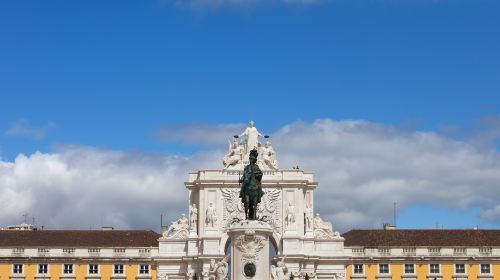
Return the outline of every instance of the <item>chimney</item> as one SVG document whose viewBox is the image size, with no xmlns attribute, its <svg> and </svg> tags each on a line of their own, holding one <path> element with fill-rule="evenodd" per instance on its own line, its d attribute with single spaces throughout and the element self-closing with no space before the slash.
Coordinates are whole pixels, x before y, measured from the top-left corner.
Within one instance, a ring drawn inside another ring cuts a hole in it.
<svg viewBox="0 0 500 280">
<path fill-rule="evenodd" d="M 388 223 L 384 223 L 386 224 L 383 224 L 383 229 L 386 230 L 396 230 L 397 228 L 397 227 Z"/>
</svg>

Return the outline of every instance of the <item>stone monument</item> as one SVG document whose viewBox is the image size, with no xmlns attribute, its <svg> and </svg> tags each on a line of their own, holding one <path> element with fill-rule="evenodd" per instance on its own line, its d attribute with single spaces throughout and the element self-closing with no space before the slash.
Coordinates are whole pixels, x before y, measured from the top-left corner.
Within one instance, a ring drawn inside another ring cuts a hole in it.
<svg viewBox="0 0 500 280">
<path fill-rule="evenodd" d="M 314 210 L 314 191 L 318 185 L 312 173 L 297 168 L 279 169 L 275 151 L 268 137 L 257 129 L 252 121 L 247 129 L 230 140 L 228 152 L 224 157 L 221 169 L 207 169 L 189 173 L 185 186 L 188 191 L 188 202 L 185 209 L 189 210 L 189 218 L 183 216 L 172 224 L 159 240 L 158 275 L 164 275 L 167 279 L 232 280 L 305 279 L 306 275 L 310 279 L 330 279 L 343 280 L 345 276 L 344 262 L 346 261 L 343 239 L 330 223 L 323 220 Z M 251 195 L 258 194 L 247 199 L 241 190 L 243 186 L 249 186 Z M 276 256 L 271 263 L 269 259 L 269 250 L 275 251 Z M 250 156 L 252 152 L 257 155 L 255 162 Z M 264 137 L 264 143 L 259 142 Z"/>
</svg>

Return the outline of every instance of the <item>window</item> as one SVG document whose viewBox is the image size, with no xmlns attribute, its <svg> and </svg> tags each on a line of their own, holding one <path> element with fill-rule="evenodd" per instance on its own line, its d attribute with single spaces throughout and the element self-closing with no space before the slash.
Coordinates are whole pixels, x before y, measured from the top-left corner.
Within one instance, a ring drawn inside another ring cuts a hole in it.
<svg viewBox="0 0 500 280">
<path fill-rule="evenodd" d="M 465 264 L 455 264 L 455 274 L 465 274 Z"/>
<path fill-rule="evenodd" d="M 491 265 L 489 264 L 481 264 L 480 267 L 480 273 L 483 274 L 490 274 L 491 272 Z"/>
<path fill-rule="evenodd" d="M 38 274 L 47 274 L 48 272 L 48 264 L 38 264 Z"/>
<path fill-rule="evenodd" d="M 64 264 L 63 267 L 63 273 L 66 274 L 73 274 L 73 264 Z"/>
<path fill-rule="evenodd" d="M 389 272 L 389 264 L 379 264 L 379 273 L 382 274 L 388 274 Z"/>
<path fill-rule="evenodd" d="M 149 265 L 147 264 L 140 264 L 139 269 L 139 274 L 149 274 L 150 268 L 149 270 Z"/>
<path fill-rule="evenodd" d="M 354 269 L 353 273 L 356 274 L 362 274 L 364 273 L 363 268 L 363 264 L 354 264 L 353 269 Z"/>
<path fill-rule="evenodd" d="M 415 265 L 413 264 L 405 264 L 404 267 L 404 273 L 407 274 L 414 274 L 415 272 Z"/>
<path fill-rule="evenodd" d="M 430 268 L 429 272 L 432 274 L 439 274 L 440 272 L 440 265 L 438 264 L 430 264 L 429 267 Z"/>
<path fill-rule="evenodd" d="M 13 274 L 22 274 L 23 272 L 23 264 L 13 264 Z"/>
<path fill-rule="evenodd" d="M 115 264 L 114 267 L 113 273 L 116 274 L 123 274 L 124 272 L 124 268 L 123 264 Z"/>
<path fill-rule="evenodd" d="M 89 264 L 89 274 L 97 274 L 99 273 L 99 269 L 98 264 Z"/>
</svg>

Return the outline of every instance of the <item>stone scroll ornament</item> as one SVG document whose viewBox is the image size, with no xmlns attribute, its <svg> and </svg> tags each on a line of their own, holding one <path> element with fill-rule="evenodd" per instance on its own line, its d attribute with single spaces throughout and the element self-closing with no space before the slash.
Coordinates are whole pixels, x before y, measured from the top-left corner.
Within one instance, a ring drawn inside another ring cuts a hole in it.
<svg viewBox="0 0 500 280">
<path fill-rule="evenodd" d="M 189 228 L 190 228 L 188 219 L 185 216 L 185 214 L 182 214 L 180 218 L 176 221 L 173 221 L 171 225 L 169 227 L 163 234 L 163 238 L 172 239 L 184 239 L 188 238 L 189 234 Z"/>
</svg>

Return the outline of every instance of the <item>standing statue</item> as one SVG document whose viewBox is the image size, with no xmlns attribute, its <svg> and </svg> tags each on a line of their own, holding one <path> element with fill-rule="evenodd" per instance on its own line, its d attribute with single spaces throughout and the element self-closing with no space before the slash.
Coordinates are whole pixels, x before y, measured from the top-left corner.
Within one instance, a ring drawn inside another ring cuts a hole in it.
<svg viewBox="0 0 500 280">
<path fill-rule="evenodd" d="M 284 280 L 289 279 L 290 275 L 289 277 L 288 269 L 285 264 L 285 257 L 283 257 L 280 261 L 279 258 L 276 262 L 276 265 L 273 264 L 271 267 L 271 279 L 274 280 Z"/>
<path fill-rule="evenodd" d="M 217 221 L 217 210 L 213 204 L 214 203 L 209 203 L 209 205 L 206 210 L 206 225 L 212 227 L 214 227 L 214 223 L 215 225 Z"/>
<path fill-rule="evenodd" d="M 250 163 L 244 169 L 242 178 L 240 178 L 239 182 L 242 183 L 239 196 L 245 208 L 245 216 L 247 220 L 256 220 L 257 205 L 261 202 L 261 198 L 264 194 L 261 186 L 261 182 L 263 173 L 262 172 L 256 163 L 257 161 L 258 153 L 256 149 L 250 151 L 249 159 Z"/>
<path fill-rule="evenodd" d="M 209 277 L 210 280 L 228 280 L 227 276 L 229 268 L 228 262 L 229 256 L 225 256 L 223 259 L 217 262 L 213 259 L 210 260 L 210 264 Z"/>
<path fill-rule="evenodd" d="M 258 148 L 258 136 L 263 137 L 263 136 L 254 126 L 254 122 L 250 120 L 249 126 L 245 130 L 240 136 L 241 137 L 246 135 L 247 137 L 247 145 L 246 150 L 247 152 Z"/>
<path fill-rule="evenodd" d="M 291 225 L 295 223 L 295 210 L 293 205 L 292 202 L 289 202 L 289 204 L 286 210 L 286 226 L 287 228 L 291 226 Z"/>
<path fill-rule="evenodd" d="M 196 230 L 197 226 L 198 214 L 198 210 L 195 203 L 193 205 L 189 207 L 190 213 L 189 212 L 190 218 L 190 226 L 192 230 Z"/>
<path fill-rule="evenodd" d="M 313 211 L 311 206 L 306 206 L 305 213 L 305 221 L 306 231 L 312 230 L 313 228 Z"/>
</svg>

